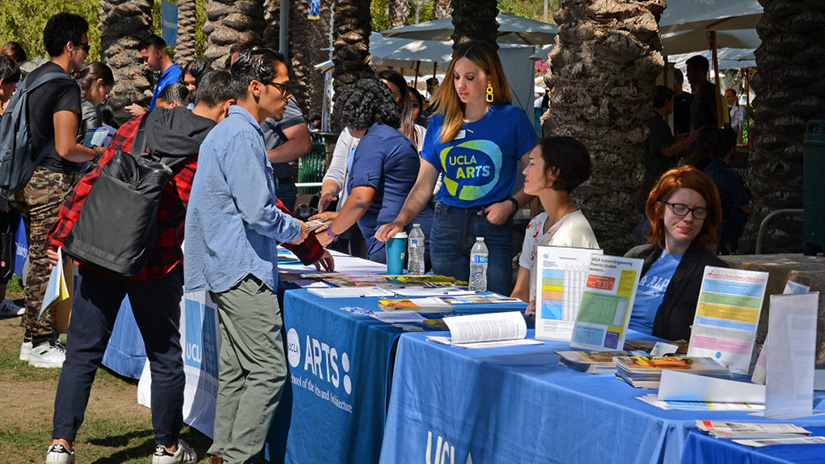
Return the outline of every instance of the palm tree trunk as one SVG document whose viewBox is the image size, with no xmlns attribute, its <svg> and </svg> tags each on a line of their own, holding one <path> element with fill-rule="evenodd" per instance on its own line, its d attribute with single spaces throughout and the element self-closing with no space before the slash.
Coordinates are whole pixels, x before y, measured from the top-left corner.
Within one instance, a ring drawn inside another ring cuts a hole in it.
<svg viewBox="0 0 825 464">
<path fill-rule="evenodd" d="M 753 196 L 752 214 L 740 247 L 745 253 L 754 251 L 757 232 L 761 221 L 773 210 L 788 208 L 802 208 L 803 138 L 807 122 L 812 119 L 822 119 L 825 114 L 825 86 L 822 79 L 825 68 L 822 57 L 825 52 L 825 30 L 822 26 L 825 15 L 825 5 L 819 1 L 759 0 L 765 12 L 756 29 L 762 41 L 756 53 L 757 72 L 751 82 L 757 97 L 754 102 L 754 150 L 749 157 L 749 181 Z M 767 231 L 763 253 L 801 252 L 802 224 L 800 220 L 787 218 L 773 221 Z"/>
<path fill-rule="evenodd" d="M 593 161 L 592 178 L 575 191 L 583 211 L 606 253 L 624 253 L 632 244 L 631 231 L 640 219 L 632 206 L 632 198 L 640 186 L 642 171 L 641 162 L 644 142 L 647 136 L 647 122 L 652 106 L 651 97 L 657 75 L 664 69 L 657 23 L 665 6 L 664 0 L 613 1 L 601 0 L 566 0 L 554 15 L 559 28 L 556 46 L 550 55 L 553 71 L 545 78 L 551 89 L 550 108 L 545 116 L 544 129 L 549 134 L 574 136 L 587 147 Z"/>
<path fill-rule="evenodd" d="M 122 108 L 132 103 L 137 103 L 147 106 L 151 98 L 150 71 L 142 63 L 141 56 L 138 48 L 141 38 L 151 33 L 153 20 L 152 14 L 153 0 L 101 0 L 100 6 L 101 50 L 101 58 L 113 71 L 115 83 L 108 101 L 113 111 L 116 121 L 122 123 L 132 116 Z"/>
<path fill-rule="evenodd" d="M 203 29 L 208 38 L 205 46 L 204 57 L 211 63 L 214 68 L 224 69 L 231 45 L 241 40 L 253 37 L 261 37 L 265 26 L 263 8 L 261 0 L 207 0 L 205 7 L 207 19 Z"/>
<path fill-rule="evenodd" d="M 450 17 L 452 14 L 452 8 L 450 0 L 434 0 L 434 8 L 433 13 L 434 19 L 442 19 Z"/>
<path fill-rule="evenodd" d="M 263 0 L 265 27 L 263 35 L 263 39 L 269 47 L 278 50 L 279 46 L 280 16 L 280 8 L 281 0 Z"/>
<path fill-rule="evenodd" d="M 337 0 L 334 9 L 334 37 L 333 60 L 335 66 L 333 71 L 334 87 L 336 93 L 354 84 L 358 78 L 365 74 L 369 74 L 371 70 L 367 62 L 369 54 L 369 36 L 371 32 L 370 0 Z"/>
<path fill-rule="evenodd" d="M 389 0 L 388 9 L 388 15 L 391 26 L 391 28 L 398 28 L 406 25 L 410 10 L 410 6 L 407 0 Z"/>
<path fill-rule="evenodd" d="M 177 43 L 175 51 L 175 60 L 182 66 L 190 62 L 196 58 L 196 18 L 197 0 L 178 0 L 178 34 Z"/>
<path fill-rule="evenodd" d="M 495 0 L 451 0 L 453 12 L 452 19 L 454 30 L 452 37 L 454 43 L 453 48 L 454 50 L 467 42 L 473 41 L 486 42 L 498 48 L 496 41 L 498 26 L 496 18 L 499 11 Z"/>
</svg>

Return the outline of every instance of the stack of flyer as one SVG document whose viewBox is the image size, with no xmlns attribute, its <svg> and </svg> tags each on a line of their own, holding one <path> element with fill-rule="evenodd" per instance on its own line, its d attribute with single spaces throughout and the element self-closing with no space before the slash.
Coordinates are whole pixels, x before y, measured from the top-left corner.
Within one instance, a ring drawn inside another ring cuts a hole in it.
<svg viewBox="0 0 825 464">
<path fill-rule="evenodd" d="M 615 358 L 616 368 L 616 376 L 637 388 L 659 388 L 662 370 L 669 369 L 674 369 L 695 374 L 719 378 L 731 378 L 730 371 L 726 368 L 711 358 L 683 357 L 651 357 L 634 356 L 630 357 L 619 357 Z"/>
<path fill-rule="evenodd" d="M 732 422 L 701 420 L 696 420 L 696 425 L 699 430 L 716 438 L 744 439 L 763 438 L 792 438 L 809 436 L 811 432 L 801 427 L 788 423 L 760 423 Z"/>
<path fill-rule="evenodd" d="M 588 373 L 600 374 L 615 373 L 616 369 L 614 358 L 619 357 L 647 356 L 647 353 L 640 351 L 558 351 L 556 352 L 560 357 L 560 364 L 572 369 Z"/>
</svg>

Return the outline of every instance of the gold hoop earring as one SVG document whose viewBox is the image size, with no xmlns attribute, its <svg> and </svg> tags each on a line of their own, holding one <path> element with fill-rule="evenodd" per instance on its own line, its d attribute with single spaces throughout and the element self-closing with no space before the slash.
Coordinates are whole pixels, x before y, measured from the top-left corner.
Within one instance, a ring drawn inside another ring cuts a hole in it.
<svg viewBox="0 0 825 464">
<path fill-rule="evenodd" d="M 486 88 L 486 96 L 485 98 L 486 102 L 491 103 L 495 102 L 494 101 L 494 97 L 493 88 L 492 86 L 489 82 Z"/>
</svg>

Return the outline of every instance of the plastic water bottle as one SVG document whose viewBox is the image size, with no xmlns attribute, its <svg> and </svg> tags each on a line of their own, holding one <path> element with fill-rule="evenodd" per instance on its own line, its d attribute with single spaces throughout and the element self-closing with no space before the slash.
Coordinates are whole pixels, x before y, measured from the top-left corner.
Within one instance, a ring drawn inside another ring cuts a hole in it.
<svg viewBox="0 0 825 464">
<path fill-rule="evenodd" d="M 408 244 L 408 271 L 410 275 L 423 275 L 425 272 L 425 236 L 419 224 L 415 223 L 409 235 Z"/>
<path fill-rule="evenodd" d="M 488 264 L 488 250 L 484 242 L 484 237 L 477 237 L 476 242 L 472 247 L 470 261 L 470 273 L 469 290 L 477 292 L 483 292 L 487 290 L 487 276 L 486 276 Z"/>
</svg>

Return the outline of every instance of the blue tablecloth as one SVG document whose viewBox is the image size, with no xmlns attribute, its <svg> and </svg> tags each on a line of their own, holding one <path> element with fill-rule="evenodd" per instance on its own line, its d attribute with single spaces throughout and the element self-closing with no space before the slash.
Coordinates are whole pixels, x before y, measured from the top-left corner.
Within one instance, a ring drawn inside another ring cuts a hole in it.
<svg viewBox="0 0 825 464">
<path fill-rule="evenodd" d="M 355 315 L 339 308 L 355 306 L 376 311 L 379 298 L 335 299 L 320 298 L 303 289 L 286 291 L 284 316 L 290 373 L 291 396 L 279 406 L 279 415 L 270 435 L 269 459 L 278 463 L 287 424 L 286 462 L 300 464 L 337 462 L 362 463 L 377 462 L 381 446 L 393 363 L 393 350 L 398 337 L 406 330 L 424 330 L 422 325 L 397 327 L 380 322 L 368 316 Z M 459 308 L 456 313 L 475 313 L 525 309 L 525 304 L 474 305 L 470 308 Z"/>
<path fill-rule="evenodd" d="M 556 350 L 568 349 L 569 344 L 550 342 L 541 345 L 479 350 L 466 350 L 425 341 L 426 334 L 403 334 L 398 342 L 393 383 L 381 455 L 381 463 L 463 463 L 467 462 L 506 463 L 678 463 L 695 419 L 764 421 L 741 412 L 708 412 L 664 411 L 640 401 L 635 397 L 656 391 L 636 389 L 610 374 L 596 375 L 579 372 L 559 365 Z M 793 421 L 799 425 L 825 424 L 825 416 Z"/>
<path fill-rule="evenodd" d="M 684 453 L 681 460 L 681 464 L 726 464 L 730 463 L 745 464 L 825 464 L 825 445 L 779 445 L 756 448 L 752 448 L 735 443 L 728 439 L 717 439 L 694 430 L 689 433 Z M 813 436 L 825 436 L 825 426 L 805 427 L 811 431 Z"/>
</svg>

